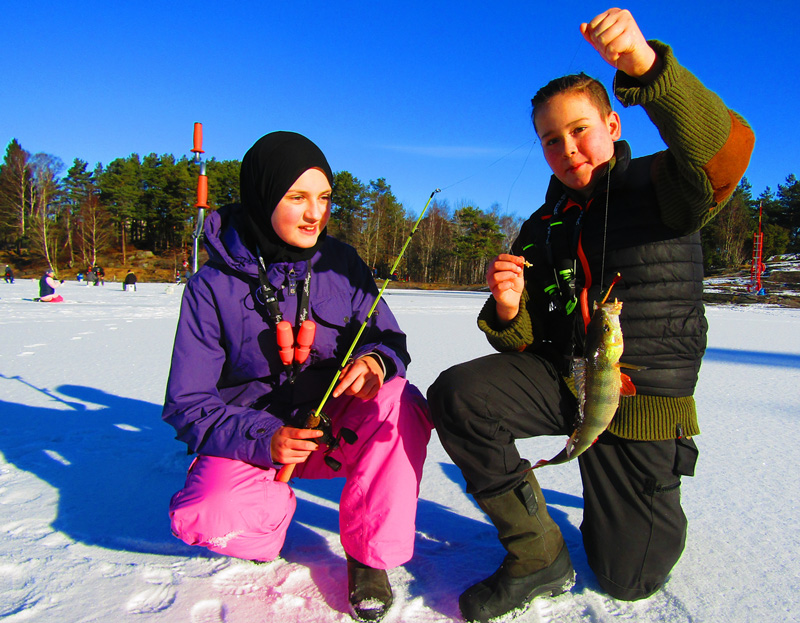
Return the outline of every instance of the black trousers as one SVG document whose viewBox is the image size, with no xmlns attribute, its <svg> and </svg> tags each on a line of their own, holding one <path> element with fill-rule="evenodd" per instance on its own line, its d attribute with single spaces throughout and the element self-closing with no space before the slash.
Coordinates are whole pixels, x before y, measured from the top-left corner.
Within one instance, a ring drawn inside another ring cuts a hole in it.
<svg viewBox="0 0 800 623">
<path fill-rule="evenodd" d="M 697 454 L 693 440 L 628 441 L 606 433 L 578 458 L 583 486 L 584 512 L 581 530 L 589 563 L 603 589 L 616 598 L 630 600 L 645 598 L 660 589 L 684 549 L 687 522 L 680 503 L 681 475 L 692 475 Z M 441 443 L 464 476 L 468 491 L 477 498 L 493 497 L 517 487 L 530 463 L 519 455 L 514 441 L 541 435 L 569 435 L 574 428 L 578 404 L 553 364 L 531 353 L 497 353 L 458 365 L 443 372 L 428 391 L 429 405 Z"/>
</svg>

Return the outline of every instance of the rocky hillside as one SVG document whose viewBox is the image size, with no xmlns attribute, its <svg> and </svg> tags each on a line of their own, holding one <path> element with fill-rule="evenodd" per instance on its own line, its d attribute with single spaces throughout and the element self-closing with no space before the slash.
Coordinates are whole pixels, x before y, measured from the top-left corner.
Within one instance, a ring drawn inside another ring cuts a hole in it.
<svg viewBox="0 0 800 623">
<path fill-rule="evenodd" d="M 106 282 L 123 281 L 129 269 L 133 270 L 140 282 L 173 282 L 177 270 L 183 275 L 185 271 L 183 264 L 185 257 L 182 252 L 171 252 L 161 255 L 157 255 L 150 251 L 128 249 L 124 263 L 121 253 L 107 253 L 98 257 L 97 264 L 104 269 Z M 11 265 L 17 279 L 40 278 L 47 264 L 42 260 L 20 258 L 12 253 L 0 252 L 0 274 L 6 265 Z M 79 272 L 85 273 L 88 267 L 77 261 L 73 266 L 59 265 L 55 267 L 59 279 L 75 280 Z M 200 265 L 208 258 L 203 250 L 200 255 Z"/>
</svg>

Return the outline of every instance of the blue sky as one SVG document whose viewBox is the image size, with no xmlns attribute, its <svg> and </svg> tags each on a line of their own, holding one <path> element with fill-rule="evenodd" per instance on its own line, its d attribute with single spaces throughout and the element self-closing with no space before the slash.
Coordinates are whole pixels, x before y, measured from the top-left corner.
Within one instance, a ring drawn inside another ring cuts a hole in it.
<svg viewBox="0 0 800 623">
<path fill-rule="evenodd" d="M 417 214 L 435 187 L 452 206 L 469 201 L 486 210 L 497 201 L 503 211 L 526 216 L 540 204 L 550 175 L 529 120 L 530 98 L 541 85 L 562 74 L 584 71 L 610 85 L 614 72 L 581 37 L 578 25 L 613 5 L 603 2 L 379 2 L 286 1 L 71 3 L 43 0 L 32 3 L 3 3 L 3 41 L 0 47 L 0 139 L 2 150 L 15 137 L 27 151 L 58 155 L 68 168 L 76 156 L 94 165 L 134 153 L 189 154 L 194 121 L 203 122 L 206 157 L 238 160 L 261 135 L 277 129 L 302 132 L 321 146 L 335 171 L 347 170 L 364 182 L 384 176 L 406 208 Z M 764 1 L 747 5 L 716 0 L 657 2 L 651 0 L 626 3 L 647 37 L 671 43 L 679 60 L 753 124 L 758 140 L 747 176 L 756 195 L 800 172 L 800 116 L 798 6 L 795 1 Z M 643 111 L 615 105 L 635 156 L 653 152 L 664 145 Z"/>
</svg>

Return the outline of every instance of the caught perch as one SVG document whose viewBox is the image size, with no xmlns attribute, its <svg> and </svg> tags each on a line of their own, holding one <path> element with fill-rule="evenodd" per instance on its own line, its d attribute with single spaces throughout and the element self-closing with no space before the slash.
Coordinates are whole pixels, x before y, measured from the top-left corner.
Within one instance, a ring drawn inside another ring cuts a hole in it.
<svg viewBox="0 0 800 623">
<path fill-rule="evenodd" d="M 619 404 L 620 395 L 635 395 L 635 389 L 629 377 L 621 372 L 619 361 L 623 353 L 623 339 L 619 318 L 623 305 L 620 301 L 607 302 L 609 292 L 600 304 L 595 304 L 595 309 L 586 331 L 585 356 L 573 360 L 573 374 L 579 407 L 578 422 L 564 449 L 550 460 L 539 460 L 531 470 L 546 465 L 564 463 L 576 457 L 589 448 L 606 429 L 614 417 Z"/>
</svg>

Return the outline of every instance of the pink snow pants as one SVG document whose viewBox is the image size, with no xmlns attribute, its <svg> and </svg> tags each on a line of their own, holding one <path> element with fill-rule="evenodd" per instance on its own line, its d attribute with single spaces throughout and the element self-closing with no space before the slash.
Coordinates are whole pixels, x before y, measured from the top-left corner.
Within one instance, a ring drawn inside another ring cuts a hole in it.
<svg viewBox="0 0 800 623">
<path fill-rule="evenodd" d="M 354 445 L 343 443 L 331 455 L 343 464 L 337 473 L 325 464 L 322 450 L 313 452 L 306 462 L 295 466 L 292 478 L 326 479 L 342 476 L 346 479 L 340 502 L 340 538 L 346 553 L 374 568 L 387 569 L 407 562 L 413 554 L 417 497 L 432 426 L 426 401 L 417 388 L 400 377 L 385 383 L 374 400 L 366 401 L 347 396 L 330 399 L 324 412 L 332 418 L 334 433 L 341 427 L 351 428 L 359 437 Z M 273 560 L 279 553 L 296 507 L 295 495 L 289 484 L 275 481 L 277 471 L 230 459 L 201 455 L 191 465 L 184 488 L 173 496 L 170 505 L 172 532 L 189 545 L 200 545 L 218 553 L 238 558 L 260 561 Z"/>
</svg>

